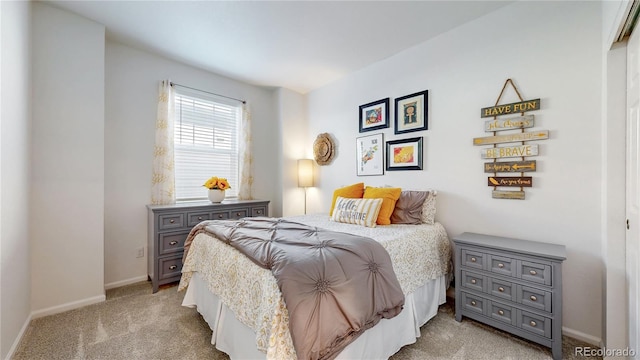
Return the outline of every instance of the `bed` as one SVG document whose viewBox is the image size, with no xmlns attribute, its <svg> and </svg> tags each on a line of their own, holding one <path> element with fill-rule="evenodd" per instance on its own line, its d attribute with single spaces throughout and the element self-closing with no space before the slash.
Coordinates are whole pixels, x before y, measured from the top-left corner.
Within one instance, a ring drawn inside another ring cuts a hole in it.
<svg viewBox="0 0 640 360">
<path fill-rule="evenodd" d="M 195 307 L 212 329 L 211 343 L 234 359 L 297 359 L 289 329 L 289 318 L 282 294 L 271 271 L 258 266 L 237 250 L 206 233 L 200 233 L 194 237 L 184 262 L 179 291 L 185 290 L 182 306 Z M 337 355 L 336 359 L 387 359 L 402 347 L 415 342 L 420 335 L 420 327 L 437 314 L 438 305 L 444 304 L 451 271 L 451 246 L 444 227 L 440 223 L 413 225 L 393 224 L 374 228 L 331 221 L 325 213 L 285 218 L 287 220 L 329 230 L 369 237 L 380 243 L 388 253 L 404 297 L 404 307 L 400 314 L 390 319 L 383 319 L 348 345 Z"/>
</svg>

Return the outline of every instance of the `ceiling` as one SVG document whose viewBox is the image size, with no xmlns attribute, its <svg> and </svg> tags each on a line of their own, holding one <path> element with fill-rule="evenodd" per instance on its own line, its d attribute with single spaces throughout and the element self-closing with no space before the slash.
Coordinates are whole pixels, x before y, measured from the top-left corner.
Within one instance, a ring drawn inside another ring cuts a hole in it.
<svg viewBox="0 0 640 360">
<path fill-rule="evenodd" d="M 105 25 L 108 39 L 149 51 L 219 74 L 258 86 L 283 87 L 302 93 L 306 93 L 340 78 L 348 73 L 365 67 L 425 41 L 513 2 L 504 0 L 496 1 L 477 1 L 193 1 L 47 1 L 52 5 L 68 10 Z"/>
</svg>

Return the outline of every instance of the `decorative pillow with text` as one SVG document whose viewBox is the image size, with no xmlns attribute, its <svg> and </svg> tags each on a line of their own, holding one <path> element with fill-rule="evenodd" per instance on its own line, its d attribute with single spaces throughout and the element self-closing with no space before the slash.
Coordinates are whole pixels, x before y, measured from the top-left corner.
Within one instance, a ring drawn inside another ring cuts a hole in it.
<svg viewBox="0 0 640 360">
<path fill-rule="evenodd" d="M 337 197 L 331 218 L 331 220 L 338 222 L 361 225 L 368 227 L 376 227 L 376 221 L 382 205 L 383 200 L 380 198 L 360 199 L 356 198 L 351 198 Z"/>
</svg>

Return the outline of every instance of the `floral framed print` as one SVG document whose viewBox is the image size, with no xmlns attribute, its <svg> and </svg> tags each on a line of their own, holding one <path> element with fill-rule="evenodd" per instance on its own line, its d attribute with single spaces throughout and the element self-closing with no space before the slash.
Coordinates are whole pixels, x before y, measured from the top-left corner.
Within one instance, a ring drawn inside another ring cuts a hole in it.
<svg viewBox="0 0 640 360">
<path fill-rule="evenodd" d="M 417 137 L 415 138 L 403 139 L 386 142 L 386 171 L 403 170 L 422 170 L 423 166 L 423 137 Z"/>
<path fill-rule="evenodd" d="M 395 126 L 394 133 L 398 134 L 416 131 L 427 130 L 428 128 L 428 90 L 423 91 L 408 95 L 395 99 Z"/>
<path fill-rule="evenodd" d="M 384 143 L 383 142 L 383 134 L 375 134 L 377 135 L 364 136 L 356 139 L 357 167 L 357 176 L 382 175 L 384 174 L 384 168 L 383 163 L 384 159 L 383 150 Z"/>
<path fill-rule="evenodd" d="M 359 106 L 359 133 L 386 128 L 390 127 L 389 114 L 389 98 L 387 98 Z"/>
</svg>

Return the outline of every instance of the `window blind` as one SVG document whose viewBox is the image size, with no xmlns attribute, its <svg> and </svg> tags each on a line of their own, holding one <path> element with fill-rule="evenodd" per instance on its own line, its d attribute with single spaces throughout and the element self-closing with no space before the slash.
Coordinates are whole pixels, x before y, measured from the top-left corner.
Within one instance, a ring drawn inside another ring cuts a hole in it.
<svg viewBox="0 0 640 360">
<path fill-rule="evenodd" d="M 207 199 L 207 189 L 202 186 L 206 180 L 213 176 L 227 178 L 232 188 L 226 191 L 226 197 L 237 197 L 239 170 L 239 127 L 242 109 L 238 103 L 195 91 L 184 90 L 178 86 L 175 97 L 174 145 L 176 200 L 181 201 Z"/>
</svg>

